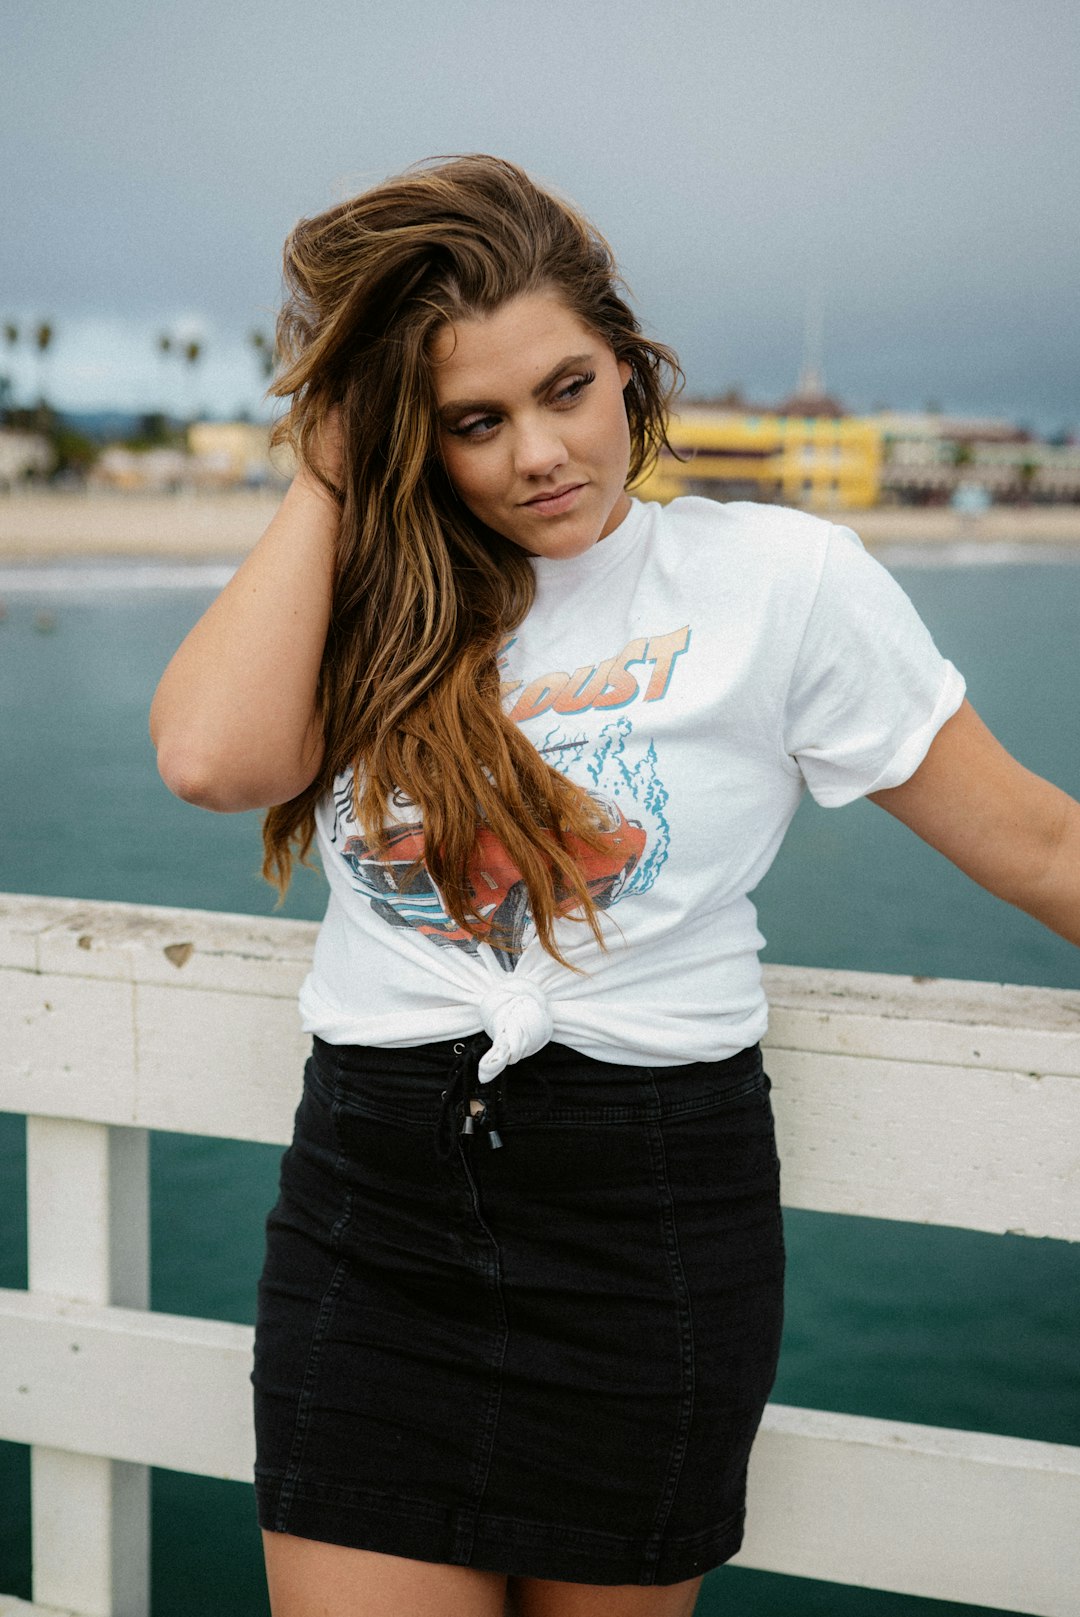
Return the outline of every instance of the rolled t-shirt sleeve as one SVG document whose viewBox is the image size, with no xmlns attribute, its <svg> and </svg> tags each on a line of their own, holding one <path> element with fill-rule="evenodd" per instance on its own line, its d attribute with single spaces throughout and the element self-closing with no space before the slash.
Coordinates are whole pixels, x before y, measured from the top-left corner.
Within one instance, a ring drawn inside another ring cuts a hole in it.
<svg viewBox="0 0 1080 1617">
<path fill-rule="evenodd" d="M 819 584 L 794 665 L 785 707 L 784 748 L 789 758 L 801 772 L 814 798 L 825 807 L 840 806 L 871 792 L 902 784 L 917 770 L 939 728 L 961 707 L 966 683 L 953 665 L 942 657 L 908 597 L 888 572 L 867 554 L 857 536 L 847 527 L 831 528 Z"/>
</svg>

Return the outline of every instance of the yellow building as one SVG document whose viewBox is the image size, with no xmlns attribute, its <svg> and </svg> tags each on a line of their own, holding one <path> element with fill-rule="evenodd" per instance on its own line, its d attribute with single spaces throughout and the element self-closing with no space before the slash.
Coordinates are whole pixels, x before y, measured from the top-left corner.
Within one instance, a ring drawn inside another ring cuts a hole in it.
<svg viewBox="0 0 1080 1617">
<path fill-rule="evenodd" d="M 786 415 L 688 407 L 672 418 L 669 434 L 676 456 L 664 451 L 653 473 L 633 491 L 642 498 L 665 501 L 681 494 L 700 494 L 719 499 L 747 499 L 786 503 L 814 510 L 850 509 L 874 505 L 879 497 L 882 450 L 882 434 L 875 421 L 854 417 Z"/>
<path fill-rule="evenodd" d="M 202 421 L 192 423 L 187 430 L 188 450 L 197 463 L 196 472 L 201 481 L 218 482 L 223 485 L 272 483 L 287 481 L 294 471 L 291 454 L 283 450 L 275 450 L 272 457 L 269 448 L 269 428 L 264 425 L 240 421 Z"/>
</svg>

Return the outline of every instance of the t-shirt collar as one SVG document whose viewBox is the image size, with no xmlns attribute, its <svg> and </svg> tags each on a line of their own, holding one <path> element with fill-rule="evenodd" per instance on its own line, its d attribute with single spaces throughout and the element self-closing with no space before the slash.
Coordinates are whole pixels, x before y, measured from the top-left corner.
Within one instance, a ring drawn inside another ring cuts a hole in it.
<svg viewBox="0 0 1080 1617">
<path fill-rule="evenodd" d="M 538 583 L 567 587 L 590 581 L 625 563 L 630 549 L 635 547 L 645 528 L 645 508 L 641 501 L 631 496 L 629 510 L 621 522 L 608 534 L 580 555 L 564 558 L 537 556 L 530 557 Z"/>
</svg>

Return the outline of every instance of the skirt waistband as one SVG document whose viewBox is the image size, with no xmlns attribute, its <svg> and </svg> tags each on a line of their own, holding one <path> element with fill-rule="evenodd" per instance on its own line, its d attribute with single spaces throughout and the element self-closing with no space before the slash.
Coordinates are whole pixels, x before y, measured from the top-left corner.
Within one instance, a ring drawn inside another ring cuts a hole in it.
<svg viewBox="0 0 1080 1617">
<path fill-rule="evenodd" d="M 486 1033 L 402 1048 L 328 1044 L 316 1035 L 313 1039 L 312 1079 L 332 1103 L 359 1114 L 409 1126 L 437 1126 L 444 1151 L 452 1116 L 456 1131 L 472 1137 L 484 1132 L 496 1150 L 505 1128 L 525 1124 L 636 1122 L 707 1111 L 768 1085 L 758 1044 L 720 1060 L 654 1068 L 603 1062 L 553 1041 L 540 1051 L 508 1067 L 490 1083 L 480 1085 L 476 1067 L 491 1042 Z"/>
</svg>

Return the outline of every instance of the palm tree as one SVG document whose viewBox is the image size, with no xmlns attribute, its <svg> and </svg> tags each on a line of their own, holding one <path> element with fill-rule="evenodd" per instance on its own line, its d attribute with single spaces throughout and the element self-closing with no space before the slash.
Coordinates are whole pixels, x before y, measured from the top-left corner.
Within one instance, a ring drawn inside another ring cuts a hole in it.
<svg viewBox="0 0 1080 1617">
<path fill-rule="evenodd" d="M 171 390 L 167 384 L 167 372 L 169 357 L 174 352 L 175 344 L 172 335 L 166 331 L 162 331 L 156 337 L 155 344 L 161 363 L 161 398 L 163 418 L 167 421 L 169 415 L 168 402 L 168 395 Z"/>
<path fill-rule="evenodd" d="M 9 349 L 14 349 L 19 340 L 19 329 L 16 323 L 9 320 L 4 323 L 3 328 L 4 338 Z M 9 377 L 5 377 L 6 386 L 5 393 L 5 409 L 13 409 L 15 405 L 14 385 Z"/>
<path fill-rule="evenodd" d="M 39 355 L 38 364 L 39 388 L 39 405 L 44 406 L 45 402 L 44 391 L 44 381 L 46 369 L 46 356 L 54 338 L 55 330 L 53 324 L 47 320 L 42 320 L 34 330 L 34 341 Z"/>
<path fill-rule="evenodd" d="M 203 352 L 203 344 L 197 339 L 192 338 L 183 343 L 181 351 L 188 367 L 189 376 L 192 380 L 189 389 L 189 419 L 193 421 L 195 417 L 194 398 L 194 370 Z"/>
<path fill-rule="evenodd" d="M 249 333 L 249 342 L 256 352 L 262 376 L 268 382 L 273 375 L 279 357 L 276 345 L 262 330 L 254 329 Z"/>
</svg>

